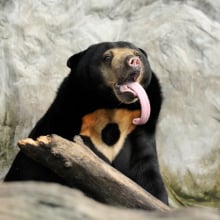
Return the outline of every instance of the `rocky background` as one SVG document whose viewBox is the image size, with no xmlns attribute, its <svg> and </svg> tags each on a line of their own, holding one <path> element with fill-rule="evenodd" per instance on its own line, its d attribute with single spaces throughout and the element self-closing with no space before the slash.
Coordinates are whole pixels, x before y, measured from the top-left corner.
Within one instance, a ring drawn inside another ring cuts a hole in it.
<svg viewBox="0 0 220 220">
<path fill-rule="evenodd" d="M 171 206 L 189 205 L 193 204 L 220 207 L 220 0 L 214 0 L 111 0 L 69 0 L 65 1 L 59 0 L 20 0 L 0 0 L 0 111 L 0 173 L 3 178 L 17 150 L 16 144 L 19 139 L 27 137 L 29 132 L 39 118 L 46 110 L 54 98 L 58 86 L 62 80 L 69 72 L 66 63 L 68 57 L 92 44 L 103 41 L 130 41 L 148 52 L 151 65 L 160 79 L 163 89 L 165 99 L 157 133 L 158 150 L 162 174 L 168 190 Z"/>
</svg>

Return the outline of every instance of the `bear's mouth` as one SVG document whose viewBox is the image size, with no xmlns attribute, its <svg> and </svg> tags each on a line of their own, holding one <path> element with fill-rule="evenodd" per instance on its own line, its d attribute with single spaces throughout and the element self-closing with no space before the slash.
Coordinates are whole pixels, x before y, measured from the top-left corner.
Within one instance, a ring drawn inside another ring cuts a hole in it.
<svg viewBox="0 0 220 220">
<path fill-rule="evenodd" d="M 120 84 L 115 84 L 115 87 L 116 95 L 121 102 L 128 104 L 132 103 L 138 100 L 139 100 L 141 107 L 141 114 L 140 118 L 137 118 L 133 119 L 133 124 L 139 125 L 141 124 L 145 124 L 148 120 L 150 116 L 150 104 L 147 93 L 146 92 L 142 86 L 137 82 L 126 82 L 128 83 Z"/>
</svg>

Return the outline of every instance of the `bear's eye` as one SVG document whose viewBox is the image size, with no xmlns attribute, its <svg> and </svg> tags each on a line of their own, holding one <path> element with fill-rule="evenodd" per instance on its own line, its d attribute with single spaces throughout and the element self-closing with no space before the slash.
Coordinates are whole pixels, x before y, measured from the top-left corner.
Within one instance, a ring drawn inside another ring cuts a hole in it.
<svg viewBox="0 0 220 220">
<path fill-rule="evenodd" d="M 105 56 L 104 54 L 103 61 L 106 63 L 111 63 L 113 56 L 110 54 L 106 54 Z"/>
<path fill-rule="evenodd" d="M 140 58 L 141 58 L 141 56 L 139 52 L 135 52 L 134 55 Z"/>
</svg>

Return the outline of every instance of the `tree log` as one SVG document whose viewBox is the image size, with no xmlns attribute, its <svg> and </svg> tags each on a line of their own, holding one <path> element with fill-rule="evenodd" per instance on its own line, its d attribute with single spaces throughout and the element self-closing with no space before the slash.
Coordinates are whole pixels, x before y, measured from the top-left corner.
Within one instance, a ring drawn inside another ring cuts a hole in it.
<svg viewBox="0 0 220 220">
<path fill-rule="evenodd" d="M 169 207 L 153 196 L 124 175 L 109 165 L 93 153 L 88 147 L 84 145 L 80 137 L 76 136 L 73 142 L 56 135 L 49 136 L 41 136 L 35 141 L 29 138 L 18 141 L 18 145 L 23 152 L 29 157 L 52 170 L 66 181 L 68 185 L 74 187 L 76 183 L 88 192 L 99 198 L 99 200 L 111 205 L 122 206 L 132 208 L 138 208 L 150 210 L 155 210 L 166 211 L 170 210 Z"/>
</svg>

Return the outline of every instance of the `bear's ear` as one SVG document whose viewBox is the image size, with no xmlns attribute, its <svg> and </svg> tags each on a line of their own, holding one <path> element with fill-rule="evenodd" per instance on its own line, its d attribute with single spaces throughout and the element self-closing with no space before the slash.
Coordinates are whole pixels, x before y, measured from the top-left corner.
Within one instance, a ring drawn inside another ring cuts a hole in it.
<svg viewBox="0 0 220 220">
<path fill-rule="evenodd" d="M 85 54 L 86 50 L 81 52 L 80 52 L 71 56 L 67 61 L 67 65 L 70 69 L 75 68 L 78 64 L 83 55 Z"/>
<path fill-rule="evenodd" d="M 139 48 L 140 51 L 147 57 L 148 57 L 147 54 L 143 49 Z"/>
</svg>

